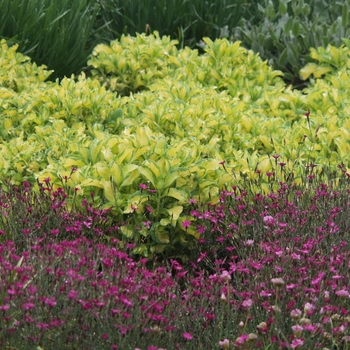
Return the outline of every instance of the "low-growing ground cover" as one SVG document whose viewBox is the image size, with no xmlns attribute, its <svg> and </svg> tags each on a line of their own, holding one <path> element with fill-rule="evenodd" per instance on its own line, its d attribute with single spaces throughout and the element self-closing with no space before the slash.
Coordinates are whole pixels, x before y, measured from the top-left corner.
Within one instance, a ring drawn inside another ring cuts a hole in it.
<svg viewBox="0 0 350 350">
<path fill-rule="evenodd" d="M 196 227 L 199 237 L 187 254 L 188 259 L 182 261 L 158 256 L 158 261 L 132 256 L 133 243 L 122 239 L 107 212 L 94 209 L 91 200 L 84 201 L 82 208 L 69 209 L 66 204 L 67 194 L 62 188 L 55 192 L 49 182 L 42 184 L 40 193 L 35 193 L 28 183 L 0 192 L 1 231 L 0 306 L 2 321 L 0 328 L 1 347 L 11 349 L 47 349 L 58 346 L 67 349 L 195 349 L 199 348 L 224 349 L 318 349 L 347 348 L 349 340 L 349 260 L 348 237 L 350 203 L 348 177 L 341 164 L 341 180 L 338 184 L 322 182 L 310 174 L 302 187 L 288 183 L 280 183 L 277 190 L 265 195 L 257 193 L 252 197 L 248 190 L 236 187 L 222 191 L 218 204 L 199 203 L 192 199 L 189 220 L 183 223 L 185 228 Z M 144 221 L 144 227 L 151 225 L 151 221 Z"/>
</svg>

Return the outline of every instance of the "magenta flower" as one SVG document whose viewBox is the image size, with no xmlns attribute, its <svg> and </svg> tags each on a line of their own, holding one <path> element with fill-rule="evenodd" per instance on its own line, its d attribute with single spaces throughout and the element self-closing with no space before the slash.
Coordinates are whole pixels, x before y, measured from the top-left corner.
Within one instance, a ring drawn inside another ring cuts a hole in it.
<svg viewBox="0 0 350 350">
<path fill-rule="evenodd" d="M 24 303 L 23 305 L 22 303 L 22 308 L 25 310 L 30 310 L 36 306 L 32 303 Z"/>
<path fill-rule="evenodd" d="M 201 253 L 203 252 L 201 252 L 198 259 L 197 258 L 197 262 L 199 262 L 203 260 L 207 255 L 207 252 Z"/>
<path fill-rule="evenodd" d="M 227 281 L 231 280 L 231 277 L 229 272 L 225 270 L 224 270 L 220 276 L 221 279 L 225 281 Z"/>
<path fill-rule="evenodd" d="M 293 320 L 297 320 L 301 317 L 302 313 L 303 312 L 299 309 L 293 309 L 290 314 Z"/>
<path fill-rule="evenodd" d="M 343 289 L 344 290 L 338 290 L 334 293 L 341 298 L 349 298 L 349 296 L 350 296 L 348 291 Z"/>
<path fill-rule="evenodd" d="M 306 303 L 304 306 L 304 312 L 308 315 L 312 315 L 314 313 L 314 309 L 315 309 L 314 305 L 310 303 Z"/>
<path fill-rule="evenodd" d="M 264 224 L 269 225 L 267 226 L 271 226 L 275 225 L 276 221 L 275 220 L 272 216 L 268 215 L 269 216 L 265 216 L 263 219 Z"/>
<path fill-rule="evenodd" d="M 236 343 L 239 345 L 243 344 L 247 341 L 248 337 L 248 335 L 247 334 L 243 334 L 236 339 Z"/>
<path fill-rule="evenodd" d="M 145 206 L 146 210 L 150 213 L 153 213 L 153 209 L 151 207 L 147 206 Z"/>
<path fill-rule="evenodd" d="M 50 181 L 50 177 L 48 177 L 44 179 L 43 182 L 45 182 L 47 185 Z"/>
<path fill-rule="evenodd" d="M 53 295 L 53 297 L 49 298 L 51 297 L 44 297 L 43 300 L 44 298 L 44 303 L 47 305 L 52 307 L 57 305 L 57 301 L 56 303 L 55 298 Z"/>
<path fill-rule="evenodd" d="M 69 299 L 77 299 L 79 296 L 79 292 L 75 290 L 70 290 L 68 294 Z"/>
<path fill-rule="evenodd" d="M 295 349 L 302 346 L 304 344 L 304 340 L 299 338 L 300 339 L 294 339 L 291 344 L 290 347 L 293 349 Z"/>
<path fill-rule="evenodd" d="M 184 334 L 183 332 L 183 336 L 186 340 L 190 340 L 193 339 L 193 336 L 189 333 L 185 332 Z"/>
<path fill-rule="evenodd" d="M 184 220 L 182 223 L 182 225 L 184 228 L 188 228 L 191 224 L 192 223 L 188 220 Z"/>
<path fill-rule="evenodd" d="M 253 303 L 252 299 L 245 299 L 242 303 L 242 307 L 246 309 L 250 309 L 251 308 Z"/>
<path fill-rule="evenodd" d="M 244 242 L 244 245 L 248 247 L 250 247 L 254 244 L 254 240 L 250 239 L 248 239 L 248 240 Z"/>
</svg>

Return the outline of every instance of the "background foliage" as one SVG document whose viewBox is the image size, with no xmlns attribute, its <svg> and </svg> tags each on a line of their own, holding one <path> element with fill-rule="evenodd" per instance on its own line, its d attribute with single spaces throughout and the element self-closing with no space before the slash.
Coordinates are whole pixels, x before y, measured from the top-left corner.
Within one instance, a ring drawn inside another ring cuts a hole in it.
<svg viewBox="0 0 350 350">
<path fill-rule="evenodd" d="M 284 80 L 301 89 L 305 85 L 299 76 L 299 70 L 309 61 L 309 49 L 329 45 L 340 46 L 343 38 L 349 37 L 350 24 L 349 19 L 349 0 L 340 2 L 320 0 L 273 0 L 257 1 L 229 0 L 221 1 L 185 0 L 139 1 L 101 0 L 95 1 L 89 0 L 61 1 L 53 5 L 49 0 L 41 1 L 3 0 L 0 5 L 0 37 L 7 39 L 10 43 L 20 43 L 20 52 L 30 56 L 37 64 L 44 64 L 54 71 L 50 79 L 78 74 L 82 69 L 86 69 L 87 58 L 97 43 L 107 43 L 128 34 L 134 36 L 138 33 L 151 33 L 156 30 L 161 36 L 166 35 L 178 41 L 178 47 L 190 46 L 203 52 L 203 37 L 216 38 L 226 38 L 233 41 L 240 40 L 243 46 L 259 53 L 263 60 L 268 60 L 272 68 L 284 71 Z"/>
<path fill-rule="evenodd" d="M 91 49 L 97 42 L 94 34 L 96 29 L 95 25 L 98 12 L 98 7 L 93 0 L 83 0 L 75 1 L 65 0 L 53 2 L 49 0 L 32 0 L 28 1 L 16 0 L 3 0 L 0 4 L 0 38 L 4 38 L 8 40 L 9 44 L 19 43 L 21 53 L 28 55 L 39 65 L 45 64 L 54 70 L 51 79 L 58 77 L 69 76 L 73 73 L 81 71 L 86 64 L 87 58 L 90 53 Z"/>
</svg>

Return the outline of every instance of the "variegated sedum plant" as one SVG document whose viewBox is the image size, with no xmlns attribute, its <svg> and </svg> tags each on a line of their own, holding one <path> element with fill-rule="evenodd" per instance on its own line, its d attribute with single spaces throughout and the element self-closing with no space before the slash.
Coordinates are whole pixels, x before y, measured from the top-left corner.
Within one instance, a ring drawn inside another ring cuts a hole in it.
<svg viewBox="0 0 350 350">
<path fill-rule="evenodd" d="M 305 78 L 315 72 L 328 73 L 323 80 L 311 81 L 309 88 L 304 91 L 298 91 L 284 85 L 279 71 L 274 71 L 254 53 L 241 47 L 239 42 L 231 43 L 225 39 L 212 41 L 204 37 L 205 53 L 200 56 L 196 50 L 175 48 L 176 42 L 155 33 L 151 35 L 124 36 L 108 45 L 97 45 L 88 63 L 93 68 L 91 79 L 82 74 L 54 82 L 44 82 L 50 71 L 29 63 L 27 59 L 1 41 L 0 69 L 0 174 L 16 183 L 48 179 L 57 186 L 62 186 L 62 181 L 82 196 L 92 194 L 94 200 L 105 208 L 113 208 L 116 219 L 123 223 L 120 231 L 124 238 L 136 242 L 134 253 L 147 256 L 177 246 L 186 245 L 198 233 L 182 223 L 189 220 L 184 209 L 190 199 L 218 201 L 220 189 L 239 183 L 241 178 L 249 179 L 252 192 L 258 178 L 262 179 L 261 190 L 268 191 L 270 177 L 279 172 L 282 178 L 293 177 L 297 183 L 307 167 L 315 163 L 317 172 L 328 166 L 344 163 L 348 164 L 350 152 L 348 137 L 349 94 L 346 84 L 349 68 L 347 63 L 340 66 L 329 61 L 336 60 L 337 55 L 348 57 L 349 47 L 324 49 L 336 53 L 326 62 L 333 67 L 326 70 L 321 59 L 322 51 L 313 51 L 313 57 L 321 62 L 307 67 L 300 74 Z M 136 227 L 127 221 L 135 215 L 145 222 L 151 217 L 153 224 Z"/>
</svg>

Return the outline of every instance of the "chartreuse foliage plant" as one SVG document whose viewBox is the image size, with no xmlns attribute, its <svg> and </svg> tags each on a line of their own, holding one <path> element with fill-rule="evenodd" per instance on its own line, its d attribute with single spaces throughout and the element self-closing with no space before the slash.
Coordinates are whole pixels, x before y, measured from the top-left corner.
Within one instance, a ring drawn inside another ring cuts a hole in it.
<svg viewBox="0 0 350 350">
<path fill-rule="evenodd" d="M 30 58 L 17 52 L 18 45 L 8 46 L 5 40 L 1 40 L 0 43 L 0 87 L 10 89 L 16 92 L 20 92 L 25 89 L 27 89 L 34 84 L 39 85 L 45 81 L 49 77 L 52 72 L 46 69 L 47 67 L 43 65 L 39 67 L 34 63 L 30 63 Z"/>
<path fill-rule="evenodd" d="M 274 71 L 254 53 L 243 48 L 239 42 L 231 43 L 225 39 L 212 40 L 205 38 L 205 53 L 200 56 L 196 50 L 176 48 L 174 40 L 154 34 L 149 36 L 124 37 L 107 45 L 97 45 L 89 62 L 93 69 L 93 78 L 87 78 L 84 74 L 54 82 L 44 82 L 36 72 L 37 66 L 28 64 L 28 79 L 39 82 L 17 89 L 12 85 L 3 84 L 0 88 L 0 174 L 14 183 L 43 181 L 49 179 L 55 189 L 62 186 L 76 189 L 77 199 L 90 195 L 102 209 L 111 208 L 121 227 L 119 231 L 125 243 L 135 241 L 134 253 L 148 255 L 178 251 L 198 236 L 196 229 L 182 225 L 188 218 L 185 209 L 190 199 L 217 202 L 220 190 L 245 180 L 249 181 L 251 192 L 271 190 L 271 178 L 278 175 L 282 180 L 292 179 L 300 184 L 307 168 L 312 165 L 316 174 L 333 164 L 348 164 L 349 144 L 343 136 L 347 133 L 348 125 L 344 108 L 349 97 L 345 90 L 341 95 L 341 103 L 333 104 L 331 100 L 325 103 L 324 90 L 314 88 L 304 93 L 285 86 L 279 71 Z M 20 67 L 12 70 L 12 81 L 20 80 Z M 4 43 L 0 54 L 2 59 L 9 56 L 9 50 Z M 16 53 L 18 62 L 27 58 Z"/>
</svg>

